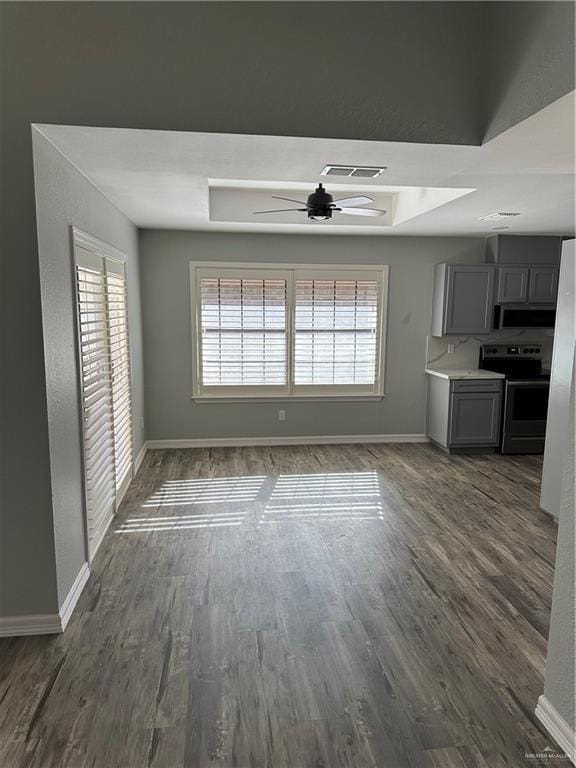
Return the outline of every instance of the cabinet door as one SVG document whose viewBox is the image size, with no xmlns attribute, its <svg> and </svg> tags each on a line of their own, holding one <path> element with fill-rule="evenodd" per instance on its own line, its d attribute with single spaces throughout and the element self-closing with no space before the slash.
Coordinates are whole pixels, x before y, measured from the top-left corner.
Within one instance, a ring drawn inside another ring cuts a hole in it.
<svg viewBox="0 0 576 768">
<path fill-rule="evenodd" d="M 507 303 L 526 302 L 528 297 L 529 267 L 519 266 L 503 266 L 498 269 L 498 278 L 497 297 L 496 301 L 499 303 Z"/>
<path fill-rule="evenodd" d="M 540 264 L 559 265 L 562 242 L 561 236 L 527 235 L 498 235 L 487 239 L 487 254 L 489 263 L 528 265 L 533 264 Z"/>
<path fill-rule="evenodd" d="M 499 442 L 500 428 L 501 393 L 452 393 L 450 405 L 449 445 L 454 446 L 497 446 Z"/>
<path fill-rule="evenodd" d="M 558 267 L 540 266 L 530 267 L 529 292 L 529 302 L 556 303 L 558 284 L 558 275 L 559 271 Z"/>
<path fill-rule="evenodd" d="M 444 326 L 443 330 L 444 334 L 464 334 L 487 333 L 491 332 L 494 297 L 494 267 L 490 265 L 448 265 L 445 300 Z"/>
</svg>

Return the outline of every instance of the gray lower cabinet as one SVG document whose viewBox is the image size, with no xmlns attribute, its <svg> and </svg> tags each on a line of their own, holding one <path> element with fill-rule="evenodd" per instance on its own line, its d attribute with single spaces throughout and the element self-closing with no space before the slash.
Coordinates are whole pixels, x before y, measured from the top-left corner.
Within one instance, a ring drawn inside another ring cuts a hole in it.
<svg viewBox="0 0 576 768">
<path fill-rule="evenodd" d="M 450 402 L 449 436 L 448 440 L 449 446 L 497 446 L 499 441 L 500 413 L 501 397 L 500 393 L 485 393 L 475 392 L 458 393 L 452 392 Z"/>
<path fill-rule="evenodd" d="M 428 375 L 427 425 L 427 436 L 447 451 L 472 450 L 493 450 L 499 445 L 500 437 L 502 390 L 502 379 L 490 380 L 482 379 L 450 380 Z"/>
<path fill-rule="evenodd" d="M 444 264 L 435 265 L 434 279 L 432 321 L 431 332 L 433 336 L 477 334 L 485 334 L 491 332 L 494 298 L 495 266 L 486 264 L 470 265 Z"/>
</svg>

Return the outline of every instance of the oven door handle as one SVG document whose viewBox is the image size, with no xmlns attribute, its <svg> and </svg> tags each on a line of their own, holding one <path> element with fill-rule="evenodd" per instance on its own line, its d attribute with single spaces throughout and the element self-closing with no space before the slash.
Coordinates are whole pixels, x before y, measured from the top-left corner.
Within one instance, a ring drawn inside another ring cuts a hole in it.
<svg viewBox="0 0 576 768">
<path fill-rule="evenodd" d="M 534 380 L 509 380 L 505 383 L 507 388 L 519 386 L 542 387 L 540 388 L 550 387 L 550 381 L 546 380 L 542 381 Z"/>
</svg>

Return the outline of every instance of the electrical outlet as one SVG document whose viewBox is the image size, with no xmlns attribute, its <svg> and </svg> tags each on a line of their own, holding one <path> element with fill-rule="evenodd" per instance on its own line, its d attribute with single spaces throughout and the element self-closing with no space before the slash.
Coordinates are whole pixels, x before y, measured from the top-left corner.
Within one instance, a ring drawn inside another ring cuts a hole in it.
<svg viewBox="0 0 576 768">
<path fill-rule="evenodd" d="M 278 411 L 278 420 L 281 421 L 285 421 L 286 419 L 286 414 L 285 410 L 282 409 Z"/>
<path fill-rule="evenodd" d="M 454 354 L 455 350 L 455 344 L 453 343 L 448 343 L 447 348 L 447 353 L 450 354 Z"/>
</svg>

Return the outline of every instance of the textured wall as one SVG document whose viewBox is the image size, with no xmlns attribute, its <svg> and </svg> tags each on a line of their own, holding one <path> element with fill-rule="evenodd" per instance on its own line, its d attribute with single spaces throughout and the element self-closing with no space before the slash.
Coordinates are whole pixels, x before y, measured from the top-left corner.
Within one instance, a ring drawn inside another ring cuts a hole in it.
<svg viewBox="0 0 576 768">
<path fill-rule="evenodd" d="M 566 427 L 569 415 L 570 390 L 572 381 L 572 367 L 576 337 L 575 296 L 575 270 L 576 248 L 575 241 L 566 241 L 563 246 L 559 285 L 549 404 L 548 409 L 540 504 L 544 510 L 558 519 L 560 510 L 562 481 L 568 438 Z"/>
<path fill-rule="evenodd" d="M 482 56 L 485 64 L 482 77 L 483 87 L 484 143 L 575 88 L 574 30 L 576 6 L 574 2 L 552 2 L 487 2 L 485 12 L 485 34 L 482 45 Z"/>
<path fill-rule="evenodd" d="M 484 248 L 484 240 L 471 238 L 401 238 L 218 234 L 159 231 L 140 231 L 140 246 L 146 395 L 147 439 L 175 439 L 221 437 L 425 433 L 425 349 L 430 322 L 433 264 L 444 260 L 480 261 Z M 190 260 L 255 261 L 285 263 L 389 264 L 388 334 L 386 352 L 385 399 L 376 402 L 336 403 L 324 402 L 246 403 L 196 403 L 191 400 L 191 348 L 189 266 Z M 286 422 L 278 422 L 278 408 L 286 409 Z"/>
<path fill-rule="evenodd" d="M 39 542 L 30 541 L 17 549 L 9 546 L 6 551 L 7 583 L 15 591 L 6 595 L 3 610 L 9 615 L 30 612 L 49 612 L 51 606 L 35 599 L 35 586 L 43 581 L 47 565 L 43 560 L 56 556 L 58 604 L 62 604 L 86 558 L 85 553 L 78 378 L 75 338 L 76 331 L 70 225 L 74 225 L 112 244 L 127 254 L 127 266 L 134 389 L 135 443 L 137 452 L 143 444 L 143 431 L 139 425 L 143 410 L 142 356 L 139 281 L 137 251 L 137 233 L 135 227 L 120 213 L 41 135 L 34 131 L 34 156 L 38 205 L 38 236 L 45 365 L 47 386 L 46 397 L 49 433 L 49 453 L 52 493 L 52 509 L 37 509 L 29 530 L 41 529 L 53 518 L 54 542 L 48 536 Z M 7 508 L 7 514 L 19 515 L 19 508 Z M 7 527 L 9 532 L 17 528 L 15 522 Z M 30 601 L 23 599 L 23 595 L 30 595 Z"/>
<path fill-rule="evenodd" d="M 3 3 L 5 60 L 11 75 L 7 95 L 22 116 L 35 122 L 236 132 L 466 144 L 480 143 L 481 135 L 478 52 L 482 37 L 481 5 L 475 2 L 347 3 L 242 2 L 44 3 Z"/>
<path fill-rule="evenodd" d="M 545 675 L 545 686 L 544 695 L 572 730 L 576 731 L 575 700 L 576 695 L 575 662 L 576 634 L 575 627 L 575 607 L 576 603 L 575 584 L 575 467 L 576 463 L 575 444 L 575 376 L 573 367 L 569 415 L 567 448 L 564 458 L 564 474 L 562 488 L 551 621 Z"/>
</svg>

